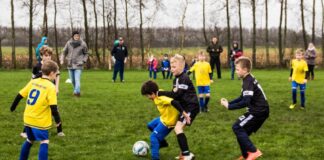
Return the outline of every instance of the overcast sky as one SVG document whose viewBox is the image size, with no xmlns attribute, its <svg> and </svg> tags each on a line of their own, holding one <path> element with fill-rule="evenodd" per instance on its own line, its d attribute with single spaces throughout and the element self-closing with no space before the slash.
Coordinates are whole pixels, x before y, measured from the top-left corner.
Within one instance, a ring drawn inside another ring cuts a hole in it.
<svg viewBox="0 0 324 160">
<path fill-rule="evenodd" d="M 181 24 L 180 21 L 184 6 L 184 0 L 163 0 L 163 8 L 158 11 L 154 19 L 145 23 L 145 26 L 166 27 L 177 27 Z M 71 0 L 71 9 L 69 9 L 68 0 L 56 0 L 59 4 L 57 22 L 59 27 L 70 27 L 69 10 L 72 12 L 72 16 L 74 27 L 83 27 L 83 12 L 81 0 Z M 226 11 L 224 7 L 224 0 L 206 0 L 206 23 L 207 27 L 213 27 L 215 24 L 220 27 L 226 27 Z M 186 13 L 185 24 L 186 27 L 198 28 L 202 28 L 202 0 L 191 0 Z M 301 30 L 299 0 L 290 0 L 288 3 L 288 28 L 296 30 Z M 28 8 L 22 6 L 22 0 L 18 2 L 15 0 L 15 26 L 28 26 L 29 23 Z M 269 0 L 269 27 L 278 27 L 280 10 L 279 0 Z M 1 14 L 0 21 L 0 26 L 11 26 L 10 15 L 11 17 L 10 6 L 10 0 L 0 0 L 0 10 Z M 252 28 L 252 12 L 249 0 L 240 0 L 244 3 L 242 6 L 242 22 L 244 27 L 248 28 Z M 257 28 L 265 27 L 265 13 L 263 0 L 257 0 L 258 2 L 256 17 L 257 17 Z M 129 14 L 130 27 L 139 26 L 139 18 L 138 5 L 134 4 L 131 4 Z M 312 23 L 312 0 L 305 0 L 305 21 L 307 30 L 310 31 Z M 318 34 L 320 34 L 322 22 L 322 17 L 321 0 L 316 0 L 316 30 Z M 231 26 L 238 26 L 238 19 L 237 0 L 230 0 L 231 9 Z M 117 15 L 118 19 L 117 27 L 125 26 L 124 15 L 124 0 L 117 0 L 118 7 L 118 11 Z M 41 26 L 43 17 L 43 9 L 41 4 L 36 9 L 36 11 L 33 23 L 36 28 Z M 54 18 L 53 0 L 49 0 L 48 18 L 49 26 L 53 26 Z M 146 8 L 144 10 L 144 19 L 150 18 L 156 9 L 150 4 L 146 4 Z M 90 26 L 94 26 L 93 6 L 89 2 L 87 7 Z M 102 26 L 102 0 L 97 0 L 98 20 L 99 20 L 98 25 Z M 112 7 L 109 1 L 106 0 L 106 6 Z M 152 4 L 152 0 L 145 0 Z"/>
</svg>

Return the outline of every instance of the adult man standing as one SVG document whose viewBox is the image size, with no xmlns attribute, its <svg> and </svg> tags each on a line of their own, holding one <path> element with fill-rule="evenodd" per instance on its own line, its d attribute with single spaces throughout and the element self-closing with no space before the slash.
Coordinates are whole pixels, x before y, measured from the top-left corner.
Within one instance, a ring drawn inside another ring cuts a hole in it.
<svg viewBox="0 0 324 160">
<path fill-rule="evenodd" d="M 119 39 L 119 44 L 114 46 L 111 52 L 112 58 L 115 64 L 114 67 L 114 71 L 112 81 L 114 82 L 116 81 L 117 73 L 119 72 L 120 77 L 120 81 L 123 82 L 124 82 L 124 74 L 123 76 L 124 70 L 124 65 L 127 61 L 127 59 L 128 53 L 127 48 L 124 44 L 123 38 L 121 36 Z"/>
<path fill-rule="evenodd" d="M 220 60 L 220 55 L 223 51 L 223 50 L 222 46 L 218 44 L 218 40 L 216 36 L 215 35 L 212 39 L 210 46 L 208 46 L 207 51 L 209 53 L 210 57 L 210 63 L 212 71 L 212 77 L 213 75 L 213 71 L 216 63 L 216 65 L 218 79 L 221 79 L 221 75 Z"/>
</svg>

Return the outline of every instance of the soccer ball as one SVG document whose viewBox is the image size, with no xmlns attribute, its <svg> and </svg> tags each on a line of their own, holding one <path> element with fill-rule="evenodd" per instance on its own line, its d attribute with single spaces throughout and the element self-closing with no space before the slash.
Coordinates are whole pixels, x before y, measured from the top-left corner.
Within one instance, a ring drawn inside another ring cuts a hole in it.
<svg viewBox="0 0 324 160">
<path fill-rule="evenodd" d="M 150 149 L 148 144 L 144 141 L 138 141 L 133 145 L 133 149 L 132 150 L 134 155 L 139 156 L 146 156 L 147 154 L 148 152 L 149 154 L 149 149 Z"/>
</svg>

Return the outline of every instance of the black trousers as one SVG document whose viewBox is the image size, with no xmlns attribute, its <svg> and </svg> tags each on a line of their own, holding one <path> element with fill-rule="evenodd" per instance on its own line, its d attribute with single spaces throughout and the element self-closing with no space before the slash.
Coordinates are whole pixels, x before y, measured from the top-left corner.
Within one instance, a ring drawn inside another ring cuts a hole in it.
<svg viewBox="0 0 324 160">
<path fill-rule="evenodd" d="M 211 57 L 210 62 L 212 73 L 212 78 L 213 76 L 213 71 L 215 67 L 216 64 L 217 75 L 218 79 L 221 79 L 221 68 L 220 64 L 221 66 L 220 62 L 220 58 L 218 57 L 216 58 L 212 58 Z"/>
<path fill-rule="evenodd" d="M 309 75 L 310 77 L 311 75 L 311 79 L 314 79 L 314 69 L 315 65 L 308 65 Z"/>
</svg>

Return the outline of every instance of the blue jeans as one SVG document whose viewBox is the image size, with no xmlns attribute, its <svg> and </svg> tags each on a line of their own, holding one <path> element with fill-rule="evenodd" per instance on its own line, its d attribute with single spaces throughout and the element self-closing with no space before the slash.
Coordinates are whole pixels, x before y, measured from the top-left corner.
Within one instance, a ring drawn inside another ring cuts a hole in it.
<svg viewBox="0 0 324 160">
<path fill-rule="evenodd" d="M 152 70 L 149 70 L 149 77 L 152 78 L 152 72 L 153 74 L 153 79 L 156 79 L 157 77 L 157 72 Z"/>
<path fill-rule="evenodd" d="M 79 94 L 80 93 L 80 89 L 81 85 L 80 82 L 82 70 L 80 69 L 69 69 L 69 75 L 73 85 L 74 89 L 73 93 L 75 94 Z"/>
<path fill-rule="evenodd" d="M 231 71 L 231 79 L 234 80 L 235 64 L 235 61 L 230 61 Z"/>
<path fill-rule="evenodd" d="M 161 122 L 159 117 L 154 119 L 150 122 L 149 122 L 147 126 L 150 131 L 152 131 L 151 136 L 150 134 L 151 148 L 151 154 L 152 160 L 155 160 L 160 159 L 159 156 L 160 142 L 165 140 L 165 137 L 170 133 L 173 128 L 169 128 L 167 127 Z"/>
<path fill-rule="evenodd" d="M 300 84 L 295 81 L 293 81 L 292 84 L 292 92 L 293 104 L 296 104 L 297 102 L 297 89 L 299 85 L 300 89 L 300 93 L 301 101 L 301 106 L 304 107 L 305 107 L 305 96 L 306 84 Z"/>
<path fill-rule="evenodd" d="M 116 79 L 118 71 L 120 76 L 120 81 L 123 81 L 124 79 L 123 72 L 124 74 L 124 61 L 122 61 L 116 60 L 114 67 L 113 80 L 114 82 Z"/>
</svg>

